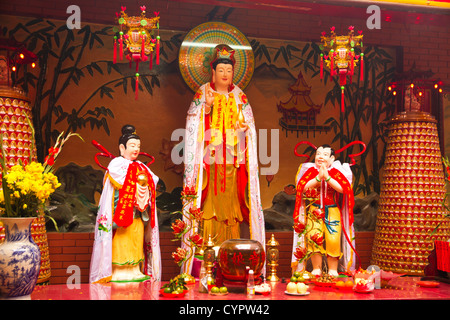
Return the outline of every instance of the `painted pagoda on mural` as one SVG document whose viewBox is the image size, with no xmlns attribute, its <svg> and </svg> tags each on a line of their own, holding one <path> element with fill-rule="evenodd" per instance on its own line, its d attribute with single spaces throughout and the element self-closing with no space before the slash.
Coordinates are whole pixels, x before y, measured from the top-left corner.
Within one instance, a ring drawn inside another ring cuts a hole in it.
<svg viewBox="0 0 450 320">
<path fill-rule="evenodd" d="M 307 85 L 302 73 L 300 72 L 296 81 L 295 84 L 291 85 L 288 90 L 291 94 L 290 99 L 286 102 L 280 102 L 277 104 L 278 112 L 282 113 L 282 117 L 280 118 L 279 123 L 283 130 L 286 130 L 286 137 L 289 131 L 293 132 L 296 131 L 298 136 L 299 130 L 302 134 L 305 130 L 307 134 L 311 131 L 315 133 L 315 131 L 326 132 L 330 129 L 329 126 L 320 125 L 316 125 L 316 117 L 322 108 L 322 104 L 318 105 L 313 102 L 310 96 L 311 91 L 311 87 Z"/>
</svg>

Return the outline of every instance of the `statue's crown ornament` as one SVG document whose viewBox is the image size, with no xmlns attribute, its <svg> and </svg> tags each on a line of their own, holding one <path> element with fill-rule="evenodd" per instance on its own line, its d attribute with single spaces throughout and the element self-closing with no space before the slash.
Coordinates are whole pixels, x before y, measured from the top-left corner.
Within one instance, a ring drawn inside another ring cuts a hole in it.
<svg viewBox="0 0 450 320">
<path fill-rule="evenodd" d="M 232 61 L 233 56 L 235 52 L 234 50 L 229 51 L 225 48 L 221 49 L 223 50 L 218 49 L 218 59 L 227 59 Z"/>
</svg>

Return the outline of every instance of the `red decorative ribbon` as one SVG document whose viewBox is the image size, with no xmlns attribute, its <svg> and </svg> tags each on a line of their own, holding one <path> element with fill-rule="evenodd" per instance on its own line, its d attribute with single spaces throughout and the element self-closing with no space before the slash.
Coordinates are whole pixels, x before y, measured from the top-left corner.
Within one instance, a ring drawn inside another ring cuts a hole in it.
<svg viewBox="0 0 450 320">
<path fill-rule="evenodd" d="M 363 81 L 364 81 L 364 71 L 363 73 L 364 65 L 363 54 L 361 54 L 360 69 L 360 80 Z"/>
<path fill-rule="evenodd" d="M 114 37 L 114 44 L 113 59 L 113 63 L 116 64 L 117 60 L 117 39 L 118 38 Z"/>
<path fill-rule="evenodd" d="M 114 215 L 113 220 L 118 226 L 123 227 L 127 227 L 132 224 L 133 220 L 133 211 L 135 199 L 136 189 L 137 172 L 139 166 L 137 162 L 134 162 L 129 165 L 123 186 L 119 191 L 119 199 Z"/>
<path fill-rule="evenodd" d="M 323 79 L 323 56 L 321 56 L 320 69 L 320 79 Z"/>
<path fill-rule="evenodd" d="M 296 201 L 293 216 L 294 220 L 294 224 L 299 221 L 299 216 L 301 201 L 303 194 L 303 192 L 304 188 L 308 181 L 309 181 L 318 175 L 319 171 L 314 167 L 310 167 L 305 173 L 299 181 L 296 188 L 297 192 L 296 197 Z"/>
<path fill-rule="evenodd" d="M 123 60 L 123 39 L 122 35 L 120 35 L 119 44 L 119 52 L 120 60 Z"/>
<path fill-rule="evenodd" d="M 331 53 L 330 56 L 330 62 L 331 60 L 330 69 L 330 81 L 334 80 L 332 78 L 334 75 L 334 62 L 333 53 Z"/>
<path fill-rule="evenodd" d="M 159 65 L 160 63 L 160 37 L 158 34 L 157 38 L 156 49 L 156 64 Z"/>
<path fill-rule="evenodd" d="M 145 36 L 143 35 L 141 35 L 142 42 L 141 43 L 141 60 L 144 61 L 145 51 Z"/>
<path fill-rule="evenodd" d="M 132 224 L 133 220 L 133 212 L 136 201 L 135 201 L 137 186 L 137 176 L 138 170 L 145 171 L 148 178 L 148 183 L 151 195 L 150 202 L 150 224 L 153 229 L 155 224 L 156 187 L 152 175 L 146 167 L 137 162 L 133 162 L 129 165 L 123 186 L 119 191 L 119 201 L 115 211 L 113 221 L 119 226 L 126 227 Z"/>
</svg>

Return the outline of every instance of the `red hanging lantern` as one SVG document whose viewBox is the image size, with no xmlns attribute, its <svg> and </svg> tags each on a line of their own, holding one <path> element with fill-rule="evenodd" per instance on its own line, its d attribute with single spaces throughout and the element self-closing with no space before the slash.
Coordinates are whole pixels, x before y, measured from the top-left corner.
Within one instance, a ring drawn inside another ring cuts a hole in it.
<svg viewBox="0 0 450 320">
<path fill-rule="evenodd" d="M 151 18 L 146 17 L 145 13 L 146 7 L 141 5 L 141 16 L 129 16 L 125 13 L 126 7 L 121 6 L 121 10 L 120 15 L 116 13 L 117 19 L 120 26 L 119 39 L 119 47 L 120 59 L 122 60 L 124 52 L 131 68 L 134 61 L 136 64 L 136 88 L 135 97 L 138 97 L 137 90 L 138 92 L 139 66 L 140 62 L 145 62 L 149 59 L 149 69 L 152 69 L 152 65 L 153 53 L 156 48 L 157 56 L 157 64 L 159 64 L 159 58 L 160 42 L 159 32 L 157 37 L 152 38 L 153 29 L 159 28 L 159 12 L 155 12 L 155 17 Z M 116 44 L 113 49 L 116 51 Z"/>
<path fill-rule="evenodd" d="M 335 27 L 331 27 L 331 35 L 327 37 L 325 32 L 322 32 L 321 40 L 323 44 L 323 50 L 329 48 L 329 56 L 321 54 L 321 80 L 323 77 L 323 59 L 330 70 L 331 81 L 335 75 L 339 75 L 339 84 L 341 88 L 341 111 L 344 112 L 344 106 L 345 98 L 344 96 L 345 86 L 347 82 L 347 74 L 350 78 L 351 83 L 353 79 L 354 69 L 358 56 L 355 57 L 354 48 L 358 46 L 362 47 L 362 37 L 363 39 L 362 31 L 358 31 L 358 35 L 354 35 L 354 27 L 350 25 L 348 35 L 342 36 L 335 35 Z M 361 76 L 361 80 L 363 80 L 363 53 L 361 53 L 360 68 Z"/>
</svg>

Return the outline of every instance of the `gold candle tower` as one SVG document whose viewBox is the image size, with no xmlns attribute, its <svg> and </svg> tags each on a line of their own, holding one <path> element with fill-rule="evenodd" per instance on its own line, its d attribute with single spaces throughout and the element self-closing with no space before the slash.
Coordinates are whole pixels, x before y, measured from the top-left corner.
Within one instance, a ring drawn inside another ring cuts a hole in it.
<svg viewBox="0 0 450 320">
<path fill-rule="evenodd" d="M 399 113 L 391 119 L 389 128 L 384 169 L 384 175 L 382 182 L 375 237 L 372 254 L 372 264 L 377 264 L 382 270 L 413 275 L 424 275 L 423 268 L 428 265 L 428 257 L 434 246 L 434 241 L 448 239 L 450 232 L 449 222 L 444 219 L 442 203 L 445 193 L 445 182 L 436 119 L 427 112 L 420 111 L 420 105 L 416 98 L 412 86 L 405 93 L 405 106 L 409 104 L 409 110 Z M 435 234 L 431 233 L 439 223 L 443 223 Z"/>
</svg>

